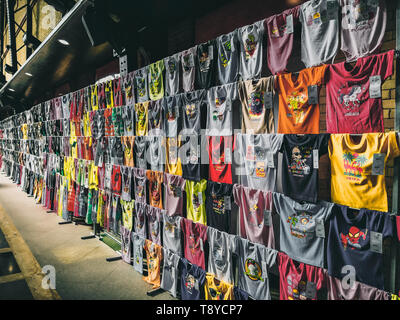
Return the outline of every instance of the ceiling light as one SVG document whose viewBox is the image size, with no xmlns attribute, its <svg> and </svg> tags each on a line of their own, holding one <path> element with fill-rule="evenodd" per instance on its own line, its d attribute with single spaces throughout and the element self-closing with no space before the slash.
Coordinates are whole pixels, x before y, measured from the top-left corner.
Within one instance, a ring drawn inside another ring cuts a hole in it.
<svg viewBox="0 0 400 320">
<path fill-rule="evenodd" d="M 31 73 L 27 72 L 24 74 L 30 77 L 34 77 L 33 76 Z"/>
<path fill-rule="evenodd" d="M 147 26 L 145 26 L 141 28 L 137 31 L 139 33 L 147 29 Z"/>
<path fill-rule="evenodd" d="M 11 88 L 7 89 L 12 92 L 15 92 L 15 90 Z"/>
<path fill-rule="evenodd" d="M 65 46 L 69 46 L 71 44 L 69 42 L 63 39 L 58 39 L 58 42 L 61 44 Z"/>
</svg>

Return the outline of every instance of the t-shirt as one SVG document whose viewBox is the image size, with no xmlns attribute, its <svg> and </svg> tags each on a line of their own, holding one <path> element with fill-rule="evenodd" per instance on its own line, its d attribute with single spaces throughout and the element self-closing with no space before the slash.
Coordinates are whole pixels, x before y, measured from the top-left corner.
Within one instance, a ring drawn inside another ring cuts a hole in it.
<svg viewBox="0 0 400 320">
<path fill-rule="evenodd" d="M 163 137 L 161 136 L 149 136 L 148 139 L 148 143 L 147 158 L 150 164 L 150 169 L 153 171 L 158 171 L 163 172 L 164 170 L 165 158 L 165 150 L 163 144 Z"/>
<path fill-rule="evenodd" d="M 206 209 L 207 225 L 214 228 L 228 233 L 230 232 L 231 218 L 232 194 L 233 186 L 230 184 L 219 183 L 208 181 L 206 191 Z"/>
<path fill-rule="evenodd" d="M 126 137 L 125 135 L 125 137 L 121 137 L 121 141 L 123 145 L 124 156 L 124 160 L 123 163 L 125 166 L 134 167 L 134 153 L 135 137 L 133 136 Z"/>
<path fill-rule="evenodd" d="M 181 53 L 180 57 L 182 68 L 182 83 L 183 91 L 186 92 L 190 92 L 194 90 L 195 75 L 196 71 L 195 64 L 195 59 L 197 48 L 197 46 L 196 46 L 182 52 Z"/>
<path fill-rule="evenodd" d="M 136 97 L 136 101 L 137 103 L 141 103 L 145 102 L 149 100 L 148 83 L 148 72 L 149 74 L 148 66 L 145 67 L 135 71 L 135 81 Z"/>
<path fill-rule="evenodd" d="M 240 63 L 239 72 L 243 80 L 246 80 L 260 77 L 262 69 L 264 45 L 263 37 L 264 35 L 264 25 L 263 21 L 258 21 L 251 25 L 245 26 L 237 29 L 239 44 L 240 42 Z"/>
<path fill-rule="evenodd" d="M 293 73 L 285 74 L 277 76 L 276 87 L 279 92 L 279 109 L 278 132 L 286 134 L 319 134 L 320 131 L 319 126 L 320 115 L 319 106 L 319 90 L 324 80 L 324 76 L 327 65 L 316 67 L 301 70 L 297 75 Z"/>
<path fill-rule="evenodd" d="M 218 82 L 221 84 L 225 84 L 232 83 L 237 81 L 239 77 L 239 48 L 238 35 L 236 31 L 235 31 L 219 36 L 216 40 L 216 44 L 218 53 L 217 68 L 217 72 Z"/>
<path fill-rule="evenodd" d="M 201 110 L 205 108 L 205 104 L 206 90 L 196 90 L 198 91 L 188 92 L 181 95 L 182 113 L 182 119 L 183 121 L 181 134 L 199 134 L 202 127 L 202 120 L 201 114 L 206 112 Z"/>
<path fill-rule="evenodd" d="M 169 292 L 173 297 L 177 298 L 178 287 L 178 283 L 179 267 L 180 257 L 173 252 L 167 249 L 163 248 L 163 266 L 161 282 L 161 289 Z"/>
<path fill-rule="evenodd" d="M 302 4 L 301 6 L 299 19 L 302 25 L 301 42 L 302 42 L 301 51 L 301 60 L 307 68 L 319 65 L 323 63 L 332 63 L 336 55 L 339 43 L 339 5 L 338 0 L 324 0 L 320 1 L 308 1 Z"/>
<path fill-rule="evenodd" d="M 136 128 L 136 136 L 146 136 L 148 132 L 148 113 L 149 101 L 141 103 L 139 103 L 135 104 L 135 108 Z"/>
<path fill-rule="evenodd" d="M 146 151 L 148 147 L 149 142 L 148 141 L 148 137 L 144 136 L 140 136 L 142 137 L 135 137 L 134 144 L 135 163 L 137 168 L 146 169 L 147 169 L 147 162 Z"/>
<path fill-rule="evenodd" d="M 113 86 L 113 80 L 110 80 L 105 83 L 105 87 L 104 89 L 105 93 L 106 107 L 109 108 L 113 108 L 114 106 Z"/>
<path fill-rule="evenodd" d="M 135 207 L 134 226 L 134 232 L 144 238 L 148 238 L 147 235 L 146 229 L 147 221 L 147 214 L 146 214 L 149 208 L 147 204 L 139 202 L 136 199 L 135 203 Z"/>
<path fill-rule="evenodd" d="M 123 226 L 120 227 L 121 241 L 121 252 L 122 260 L 127 263 L 130 264 L 131 264 L 131 231 Z"/>
<path fill-rule="evenodd" d="M 152 100 L 157 100 L 161 99 L 164 95 L 164 91 L 163 74 L 164 68 L 165 68 L 163 59 L 149 65 L 148 79 L 149 93 L 149 98 Z"/>
<path fill-rule="evenodd" d="M 212 273 L 207 273 L 206 275 L 206 279 L 204 287 L 205 295 L 205 300 L 234 300 L 234 298 L 233 285 L 225 282 L 216 278 L 215 275 L 211 274 Z"/>
<path fill-rule="evenodd" d="M 257 135 L 237 134 L 237 146 L 239 150 L 240 160 L 241 167 L 239 167 L 242 185 L 254 189 L 273 191 L 276 191 L 276 184 L 278 165 L 278 152 L 281 148 L 283 139 L 283 135 L 279 134 L 267 134 Z"/>
<path fill-rule="evenodd" d="M 133 211 L 135 207 L 135 200 L 130 201 L 126 201 L 121 198 L 120 200 L 122 212 L 122 220 L 123 226 L 125 229 L 132 230 L 133 226 Z"/>
<path fill-rule="evenodd" d="M 272 77 L 262 78 L 258 80 L 250 80 L 239 83 L 238 88 L 239 97 L 242 105 L 242 132 L 245 133 L 259 134 L 266 133 L 271 133 L 275 132 L 273 104 L 274 87 L 275 77 L 271 76 Z"/>
<path fill-rule="evenodd" d="M 182 300 L 200 300 L 204 298 L 204 287 L 206 272 L 198 266 L 191 264 L 186 258 L 181 258 L 179 265 L 180 275 L 180 291 Z"/>
<path fill-rule="evenodd" d="M 232 184 L 232 162 L 234 147 L 233 136 L 214 136 L 212 137 L 207 137 L 208 141 L 209 163 L 209 180 L 216 182 L 223 183 Z"/>
<path fill-rule="evenodd" d="M 358 59 L 354 67 L 344 62 L 328 66 L 326 73 L 326 92 L 327 132 L 332 133 L 359 133 L 384 132 L 384 126 L 382 102 L 381 97 L 378 97 L 381 92 L 381 87 L 378 80 L 378 84 L 371 86 L 376 81 L 371 81 L 371 77 L 379 77 L 382 83 L 393 74 L 394 51 L 392 50 L 386 53 Z M 376 99 L 370 97 L 370 90 L 379 91 Z"/>
<path fill-rule="evenodd" d="M 181 95 L 177 95 L 175 96 L 168 96 L 163 99 L 164 105 L 165 133 L 166 137 L 177 137 L 180 131 L 181 121 L 182 121 L 180 117 L 181 111 L 180 112 L 181 106 Z"/>
<path fill-rule="evenodd" d="M 235 236 L 220 231 L 211 227 L 207 227 L 207 238 L 209 246 L 208 267 L 207 271 L 215 275 L 217 279 L 222 280 L 232 285 L 234 281 L 234 273 L 232 256 L 233 252 L 232 249 L 234 246 L 233 242 Z"/>
<path fill-rule="evenodd" d="M 122 80 L 121 78 L 117 78 L 113 80 L 113 91 L 114 107 L 119 107 L 123 105 L 124 103 L 123 104 L 122 86 Z"/>
<path fill-rule="evenodd" d="M 156 289 L 160 287 L 161 281 L 161 267 L 163 258 L 162 251 L 162 247 L 148 240 L 146 240 L 144 245 L 144 249 L 146 253 L 148 275 L 143 277 L 143 280 L 148 283 L 153 285 L 152 289 Z"/>
<path fill-rule="evenodd" d="M 134 105 L 128 105 L 124 107 L 122 107 L 122 118 L 124 126 L 124 136 L 134 136 L 134 129 L 135 131 L 134 124 L 135 121 L 134 116 Z"/>
<path fill-rule="evenodd" d="M 183 214 L 183 193 L 185 189 L 186 184 L 186 180 L 179 176 L 172 175 L 168 173 L 164 173 L 164 207 L 167 211 L 169 216 L 173 216 L 177 215 L 182 216 Z"/>
<path fill-rule="evenodd" d="M 187 260 L 193 264 L 195 264 L 204 270 L 205 270 L 205 246 L 207 239 L 207 227 L 202 224 L 193 222 L 193 221 L 183 218 L 181 220 L 181 226 L 184 238 L 184 256 Z"/>
<path fill-rule="evenodd" d="M 207 102 L 208 110 L 207 114 L 206 135 L 209 136 L 228 136 L 232 135 L 233 130 L 232 125 L 233 103 L 237 98 L 237 83 L 232 83 L 230 84 L 224 85 L 217 87 L 210 88 L 207 92 Z"/>
<path fill-rule="evenodd" d="M 342 279 L 348 272 L 342 273 L 342 268 L 347 265 L 353 266 L 354 270 L 355 280 L 360 282 L 380 289 L 384 289 L 384 278 L 383 241 L 386 238 L 395 236 L 393 223 L 389 213 L 372 211 L 364 209 L 357 211 L 344 206 L 336 206 L 334 213 L 329 222 L 329 231 L 327 245 L 327 255 L 328 271 L 330 275 Z"/>
<path fill-rule="evenodd" d="M 372 210 L 388 212 L 388 204 L 385 180 L 385 169 L 387 161 L 400 156 L 400 152 L 395 131 L 387 133 L 371 133 L 362 135 L 359 143 L 355 142 L 351 136 L 342 134 L 331 135 L 329 146 L 329 154 L 331 162 L 331 201 L 335 203 L 348 206 L 354 208 L 366 208 Z M 373 172 L 373 167 L 374 157 L 377 158 L 377 169 Z M 383 175 L 372 175 L 378 173 Z M 380 156 L 376 154 L 383 154 Z"/>
<path fill-rule="evenodd" d="M 179 69 L 180 71 L 180 52 L 169 57 L 164 58 L 165 74 L 165 95 L 168 96 L 174 96 L 178 94 L 180 90 L 180 80 L 179 73 L 180 75 Z"/>
<path fill-rule="evenodd" d="M 146 212 L 147 227 L 148 233 L 148 238 L 154 243 L 158 245 L 161 245 L 162 222 L 162 216 L 165 211 L 158 208 L 153 207 L 149 206 Z"/>
<path fill-rule="evenodd" d="M 156 101 L 152 101 L 149 103 L 148 112 L 148 136 L 164 135 L 164 122 L 163 118 L 164 114 L 163 107 L 164 104 L 162 99 Z"/>
<path fill-rule="evenodd" d="M 146 203 L 146 195 L 147 197 L 146 190 L 146 170 L 138 168 L 132 168 L 132 173 L 134 184 L 134 190 L 135 198 L 136 202 Z"/>
<path fill-rule="evenodd" d="M 134 232 L 132 232 L 132 240 L 133 264 L 133 268 L 138 272 L 143 275 L 143 250 L 145 239 L 139 235 Z"/>
<path fill-rule="evenodd" d="M 234 287 L 234 300 L 249 300 L 249 294 L 241 289 L 235 286 Z"/>
<path fill-rule="evenodd" d="M 181 142 L 178 138 L 172 137 L 174 138 L 167 138 L 163 140 L 165 144 L 166 156 L 165 162 L 166 168 L 165 166 L 165 171 L 171 174 L 179 176 L 182 176 L 182 166 L 181 159 L 179 156 L 179 150 Z"/>
<path fill-rule="evenodd" d="M 185 189 L 187 198 L 186 200 L 187 206 L 186 215 L 187 213 L 187 218 L 197 223 L 200 223 L 207 226 L 206 219 L 206 210 L 205 205 L 206 195 L 205 191 L 207 187 L 207 180 L 203 179 L 199 182 L 191 181 L 187 180 L 186 182 Z"/>
<path fill-rule="evenodd" d="M 265 28 L 267 31 L 267 56 L 268 66 L 272 74 L 279 74 L 285 72 L 288 61 L 292 53 L 294 34 L 294 28 L 298 21 L 300 13 L 300 5 L 286 10 L 281 13 L 265 19 L 264 24 Z"/>
<path fill-rule="evenodd" d="M 195 181 L 200 181 L 202 176 L 202 169 L 205 166 L 201 164 L 201 153 L 202 151 L 201 146 L 201 142 L 202 136 L 198 135 L 189 135 L 187 136 L 180 136 L 179 138 L 181 141 L 181 147 L 179 151 L 179 155 L 182 166 L 182 175 L 184 179 Z"/>
<path fill-rule="evenodd" d="M 355 0 L 339 0 L 342 11 L 341 40 L 341 49 L 345 55 L 347 61 L 353 61 L 359 58 L 379 52 L 384 36 L 386 29 L 386 24 L 387 18 L 385 0 L 379 0 L 359 1 Z"/>
<path fill-rule="evenodd" d="M 277 251 L 258 244 L 255 244 L 245 239 L 236 236 L 233 242 L 234 246 L 233 250 L 238 258 L 238 287 L 248 293 L 253 298 L 257 300 L 271 300 L 270 292 L 269 288 L 268 269 L 272 268 L 276 263 Z"/>
<path fill-rule="evenodd" d="M 301 136 L 292 134 L 294 135 L 284 135 L 281 151 L 283 153 L 282 162 L 282 168 L 281 173 L 283 194 L 299 201 L 317 202 L 318 198 L 319 166 L 319 157 L 327 153 L 330 134 L 310 135 Z"/>
<path fill-rule="evenodd" d="M 164 174 L 163 172 L 149 171 L 147 171 L 146 174 L 148 182 L 149 190 L 149 205 L 153 207 L 156 207 L 161 209 L 163 208 L 162 201 L 162 186 Z"/>
<path fill-rule="evenodd" d="M 353 282 L 353 285 L 348 288 L 343 288 L 341 280 L 333 277 L 328 276 L 327 281 L 328 296 L 328 300 L 391 300 L 390 294 L 387 292 L 364 284 L 356 281 Z"/>
<path fill-rule="evenodd" d="M 163 214 L 163 247 L 174 252 L 180 256 L 183 254 L 181 236 L 182 236 L 181 223 L 181 216 L 170 216 L 164 213 Z"/>
<path fill-rule="evenodd" d="M 136 101 L 135 102 L 134 83 L 134 72 L 130 72 L 125 76 L 122 77 L 122 82 L 125 100 L 124 101 L 126 106 L 134 105 Z"/>
<path fill-rule="evenodd" d="M 322 201 L 316 204 L 307 203 L 301 204 L 279 193 L 273 193 L 273 200 L 274 208 L 280 217 L 280 251 L 284 252 L 291 258 L 297 261 L 322 268 L 324 265 L 324 248 L 325 238 L 324 225 L 331 215 L 334 204 Z"/>
<path fill-rule="evenodd" d="M 275 242 L 274 235 L 271 212 L 272 208 L 272 200 L 271 193 L 266 191 L 252 189 L 236 184 L 233 188 L 233 196 L 235 202 L 239 208 L 240 230 L 240 236 L 252 242 L 264 245 L 271 248 L 275 248 Z"/>
<path fill-rule="evenodd" d="M 112 193 L 120 195 L 121 193 L 122 180 L 121 173 L 121 167 L 119 166 L 114 165 L 112 166 L 111 185 L 111 189 Z"/>
<path fill-rule="evenodd" d="M 207 42 L 197 45 L 197 50 L 195 58 L 196 70 L 196 87 L 202 89 L 206 89 L 210 88 L 213 84 L 215 80 L 216 69 L 217 55 L 215 40 L 211 40 Z"/>
<path fill-rule="evenodd" d="M 319 290 L 326 287 L 326 271 L 320 268 L 302 263 L 295 262 L 283 253 L 278 253 L 277 261 L 278 261 L 280 284 L 280 300 L 317 300 L 318 296 Z"/>
</svg>

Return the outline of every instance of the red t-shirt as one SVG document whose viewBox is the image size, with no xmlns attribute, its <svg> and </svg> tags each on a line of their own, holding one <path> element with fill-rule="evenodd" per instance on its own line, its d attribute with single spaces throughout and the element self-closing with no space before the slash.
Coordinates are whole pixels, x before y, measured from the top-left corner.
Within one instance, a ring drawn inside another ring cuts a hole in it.
<svg viewBox="0 0 400 320">
<path fill-rule="evenodd" d="M 115 194 L 121 194 L 122 178 L 121 173 L 120 166 L 118 166 L 114 165 L 112 171 L 112 182 L 111 180 L 112 188 L 112 192 Z"/>
<path fill-rule="evenodd" d="M 384 128 L 382 102 L 382 98 L 370 98 L 370 77 L 375 76 L 380 76 L 382 82 L 393 74 L 394 49 L 388 52 L 358 59 L 354 68 L 345 62 L 329 65 L 326 71 L 326 82 L 327 102 L 326 106 L 327 112 L 327 133 L 354 133 L 358 134 L 363 133 L 384 132 Z"/>
<path fill-rule="evenodd" d="M 234 141 L 232 136 L 222 136 L 220 137 L 214 136 L 212 137 L 208 137 L 209 153 L 209 180 L 220 183 L 232 184 L 232 170 L 231 170 L 233 158 Z"/>
<path fill-rule="evenodd" d="M 297 267 L 293 260 L 283 253 L 278 253 L 277 260 L 279 265 L 280 281 L 280 300 L 317 300 L 317 291 L 326 286 L 326 272 L 321 268 L 320 268 L 302 263 L 297 263 Z"/>
<path fill-rule="evenodd" d="M 205 271 L 205 245 L 207 238 L 207 226 L 199 223 L 195 223 L 191 220 L 185 218 L 181 218 L 181 226 L 184 236 L 184 257 L 190 262 L 200 267 Z"/>
</svg>

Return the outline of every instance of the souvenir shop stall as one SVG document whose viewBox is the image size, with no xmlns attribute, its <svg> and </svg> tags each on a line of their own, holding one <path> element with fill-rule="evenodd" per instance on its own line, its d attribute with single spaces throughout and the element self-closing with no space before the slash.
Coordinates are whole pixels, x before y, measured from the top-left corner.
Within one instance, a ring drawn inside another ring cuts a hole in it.
<svg viewBox="0 0 400 320">
<path fill-rule="evenodd" d="M 398 51 L 384 45 L 388 32 L 396 39 L 393 2 L 381 0 L 310 0 L 280 13 L 241 27 L 136 70 L 123 72 L 110 79 L 44 102 L 1 122 L 0 127 L 0 162 L 2 171 L 41 205 L 68 222 L 81 220 L 94 227 L 90 239 L 106 232 L 121 243 L 120 258 L 157 290 L 164 290 L 181 300 L 398 300 L 397 267 L 398 161 L 400 150 L 397 117 L 394 128 L 387 127 L 385 100 L 399 102 L 393 83 L 397 83 Z M 304 68 L 298 71 L 291 70 L 287 64 L 294 55 L 300 58 Z M 295 53 L 295 34 L 299 34 L 301 46 Z"/>
</svg>

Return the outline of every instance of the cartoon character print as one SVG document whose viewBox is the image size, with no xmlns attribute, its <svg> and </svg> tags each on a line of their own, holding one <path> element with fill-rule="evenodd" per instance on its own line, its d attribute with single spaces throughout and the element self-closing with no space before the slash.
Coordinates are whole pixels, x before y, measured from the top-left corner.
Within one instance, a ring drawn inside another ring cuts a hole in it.
<svg viewBox="0 0 400 320">
<path fill-rule="evenodd" d="M 262 270 L 258 262 L 251 258 L 247 258 L 249 259 L 246 259 L 244 269 L 245 269 L 245 273 L 248 278 L 253 281 L 260 281 L 264 282 L 264 280 Z"/>
<path fill-rule="evenodd" d="M 220 60 L 224 68 L 226 68 L 228 65 L 231 59 L 232 49 L 232 44 L 230 40 L 226 41 L 222 44 L 222 49 L 220 53 Z"/>
<path fill-rule="evenodd" d="M 200 204 L 199 197 L 197 193 L 193 193 L 192 198 L 193 208 L 195 212 L 198 212 L 200 207 Z"/>
<path fill-rule="evenodd" d="M 246 60 L 250 60 L 251 58 L 254 54 L 257 48 L 257 42 L 256 42 L 254 34 L 249 34 L 247 38 L 245 39 L 244 44 L 245 52 L 245 56 Z"/>
<path fill-rule="evenodd" d="M 158 265 L 158 261 L 156 252 L 155 245 L 156 244 L 152 243 L 149 248 L 149 260 L 148 264 L 149 270 L 150 272 L 154 272 L 157 269 Z"/>
<path fill-rule="evenodd" d="M 171 223 L 168 221 L 163 222 L 165 223 L 165 229 L 169 232 L 173 234 L 175 233 L 175 231 L 176 227 L 174 223 Z"/>
<path fill-rule="evenodd" d="M 349 5 L 342 9 L 349 13 L 347 20 L 348 21 L 344 21 L 343 26 L 346 30 L 346 22 L 349 29 L 353 29 L 358 30 L 367 29 L 371 27 L 376 16 L 379 4 L 379 0 L 351 0 Z"/>
<path fill-rule="evenodd" d="M 311 147 L 303 147 L 295 146 L 292 150 L 292 158 L 288 168 L 292 175 L 303 177 L 308 175 L 311 173 L 311 169 L 309 165 L 307 164 L 307 160 L 310 159 L 311 155 Z"/>
<path fill-rule="evenodd" d="M 171 184 L 170 183 L 169 188 L 173 196 L 176 198 L 181 196 L 181 187 L 179 185 Z"/>
<path fill-rule="evenodd" d="M 289 113 L 286 115 L 289 117 L 293 117 L 295 124 L 301 124 L 304 122 L 305 118 L 306 112 L 305 108 L 303 108 L 308 100 L 307 94 L 300 92 L 296 91 L 291 93 L 288 97 L 288 103 Z"/>
<path fill-rule="evenodd" d="M 224 117 L 224 113 L 222 111 L 218 110 L 226 101 L 226 97 L 216 97 L 215 101 L 215 105 L 217 110 L 213 110 L 212 117 L 213 121 L 223 121 Z"/>
<path fill-rule="evenodd" d="M 224 300 L 224 293 L 220 291 L 216 290 L 215 289 L 210 287 L 211 288 L 208 288 L 209 293 L 212 298 L 212 300 Z"/>
<path fill-rule="evenodd" d="M 224 197 L 218 197 L 217 194 L 213 193 L 212 193 L 211 197 L 212 199 L 212 203 L 213 211 L 218 214 L 221 215 L 225 214 L 225 208 Z"/>
<path fill-rule="evenodd" d="M 169 143 L 168 153 L 169 163 L 172 164 L 177 164 L 178 160 L 178 148 L 177 143 L 175 138 L 170 138 Z"/>
<path fill-rule="evenodd" d="M 193 275 L 189 274 L 187 274 L 185 278 L 185 287 L 189 294 L 192 294 L 194 289 L 195 289 L 196 284 L 196 280 Z"/>
<path fill-rule="evenodd" d="M 287 286 L 288 300 L 309 300 L 306 295 L 306 292 L 307 282 L 303 280 L 297 281 L 295 275 L 288 275 L 287 280 Z"/>
<path fill-rule="evenodd" d="M 343 154 L 344 170 L 345 168 L 344 176 L 345 174 L 347 180 L 358 182 L 360 182 L 364 173 L 364 168 L 368 161 L 368 158 L 364 155 L 347 151 Z"/>
<path fill-rule="evenodd" d="M 137 199 L 140 199 L 144 197 L 145 185 L 145 181 L 143 180 L 139 180 L 136 186 L 136 195 Z"/>
<path fill-rule="evenodd" d="M 349 230 L 347 234 L 340 233 L 341 239 L 341 241 L 345 250 L 347 250 L 348 246 L 351 250 L 357 249 L 361 249 L 360 239 L 361 241 L 361 239 L 365 241 L 368 233 L 368 229 L 364 229 L 364 231 L 355 226 L 352 226 Z"/>
<path fill-rule="evenodd" d="M 141 103 L 136 106 L 137 121 L 138 129 L 139 133 L 140 132 L 144 130 L 146 126 L 146 109 L 144 105 L 144 104 Z"/>
<path fill-rule="evenodd" d="M 203 52 L 202 52 L 199 58 L 199 68 L 201 72 L 208 72 L 208 69 L 209 71 L 211 61 L 209 55 L 208 50 Z M 208 47 L 206 48 L 208 49 Z"/>
<path fill-rule="evenodd" d="M 144 77 L 138 77 L 137 79 L 136 77 L 136 82 L 137 90 L 139 97 L 145 97 L 147 93 L 146 88 L 146 81 Z"/>
<path fill-rule="evenodd" d="M 169 59 L 168 62 L 167 67 L 168 65 L 169 75 L 172 80 L 174 76 L 175 71 L 176 73 L 177 68 L 176 63 L 174 59 Z"/>
<path fill-rule="evenodd" d="M 312 26 L 313 24 L 316 25 L 327 22 L 327 11 L 328 10 L 324 9 L 320 11 L 308 10 L 310 11 L 306 13 L 306 22 L 307 26 Z"/>
<path fill-rule="evenodd" d="M 186 105 L 185 108 L 187 117 L 191 120 L 195 119 L 197 116 L 197 109 L 195 104 L 188 104 L 190 105 Z"/>
<path fill-rule="evenodd" d="M 167 109 L 167 111 L 166 118 L 168 122 L 172 122 L 176 121 L 177 116 L 176 107 L 172 107 L 168 106 Z"/>
<path fill-rule="evenodd" d="M 301 212 L 288 217 L 287 222 L 289 224 L 290 228 L 291 235 L 297 238 L 302 239 L 306 238 L 308 234 L 309 235 L 312 234 L 315 229 L 315 222 L 314 218 L 305 212 Z"/>
<path fill-rule="evenodd" d="M 251 119 L 258 118 L 262 116 L 264 112 L 264 91 L 256 91 L 251 93 L 249 98 L 248 99 L 248 112 Z"/>
<path fill-rule="evenodd" d="M 257 203 L 252 206 L 249 207 L 249 211 L 247 215 L 247 223 L 252 226 L 260 228 L 264 227 L 262 222 L 258 222 L 258 215 L 257 215 L 259 208 Z"/>
<path fill-rule="evenodd" d="M 200 245 L 201 238 L 200 240 L 199 238 L 197 245 L 196 243 L 196 239 L 193 235 L 189 235 L 189 239 L 188 246 L 193 256 L 196 252 Z"/>
<path fill-rule="evenodd" d="M 360 112 L 359 111 L 360 106 L 365 99 L 364 97 L 366 92 L 368 88 L 365 86 L 358 85 L 346 86 L 349 84 L 344 84 L 339 88 L 338 93 L 339 101 L 341 105 L 345 112 L 345 116 L 358 116 Z"/>
<path fill-rule="evenodd" d="M 138 265 L 141 263 L 142 252 L 142 248 L 139 246 L 134 246 L 134 260 L 137 266 Z"/>
<path fill-rule="evenodd" d="M 192 69 L 193 65 L 193 58 L 192 54 L 185 54 L 187 55 L 183 55 L 183 68 L 184 72 L 188 72 Z"/>
<path fill-rule="evenodd" d="M 151 232 L 153 239 L 157 238 L 159 234 L 159 222 L 157 221 L 155 221 L 151 223 Z"/>
<path fill-rule="evenodd" d="M 218 243 L 214 245 L 214 247 L 212 253 L 216 267 L 221 270 L 223 270 L 226 264 L 226 258 L 223 253 L 223 249 Z"/>
<path fill-rule="evenodd" d="M 159 189 L 160 185 L 158 181 L 156 180 L 154 180 L 151 184 L 151 188 L 152 202 L 154 206 L 158 206 L 158 205 L 160 201 L 160 191 Z"/>
<path fill-rule="evenodd" d="M 151 72 L 151 76 L 150 91 L 152 95 L 156 95 L 160 93 L 161 89 L 161 73 L 158 66 L 156 66 Z"/>
</svg>

